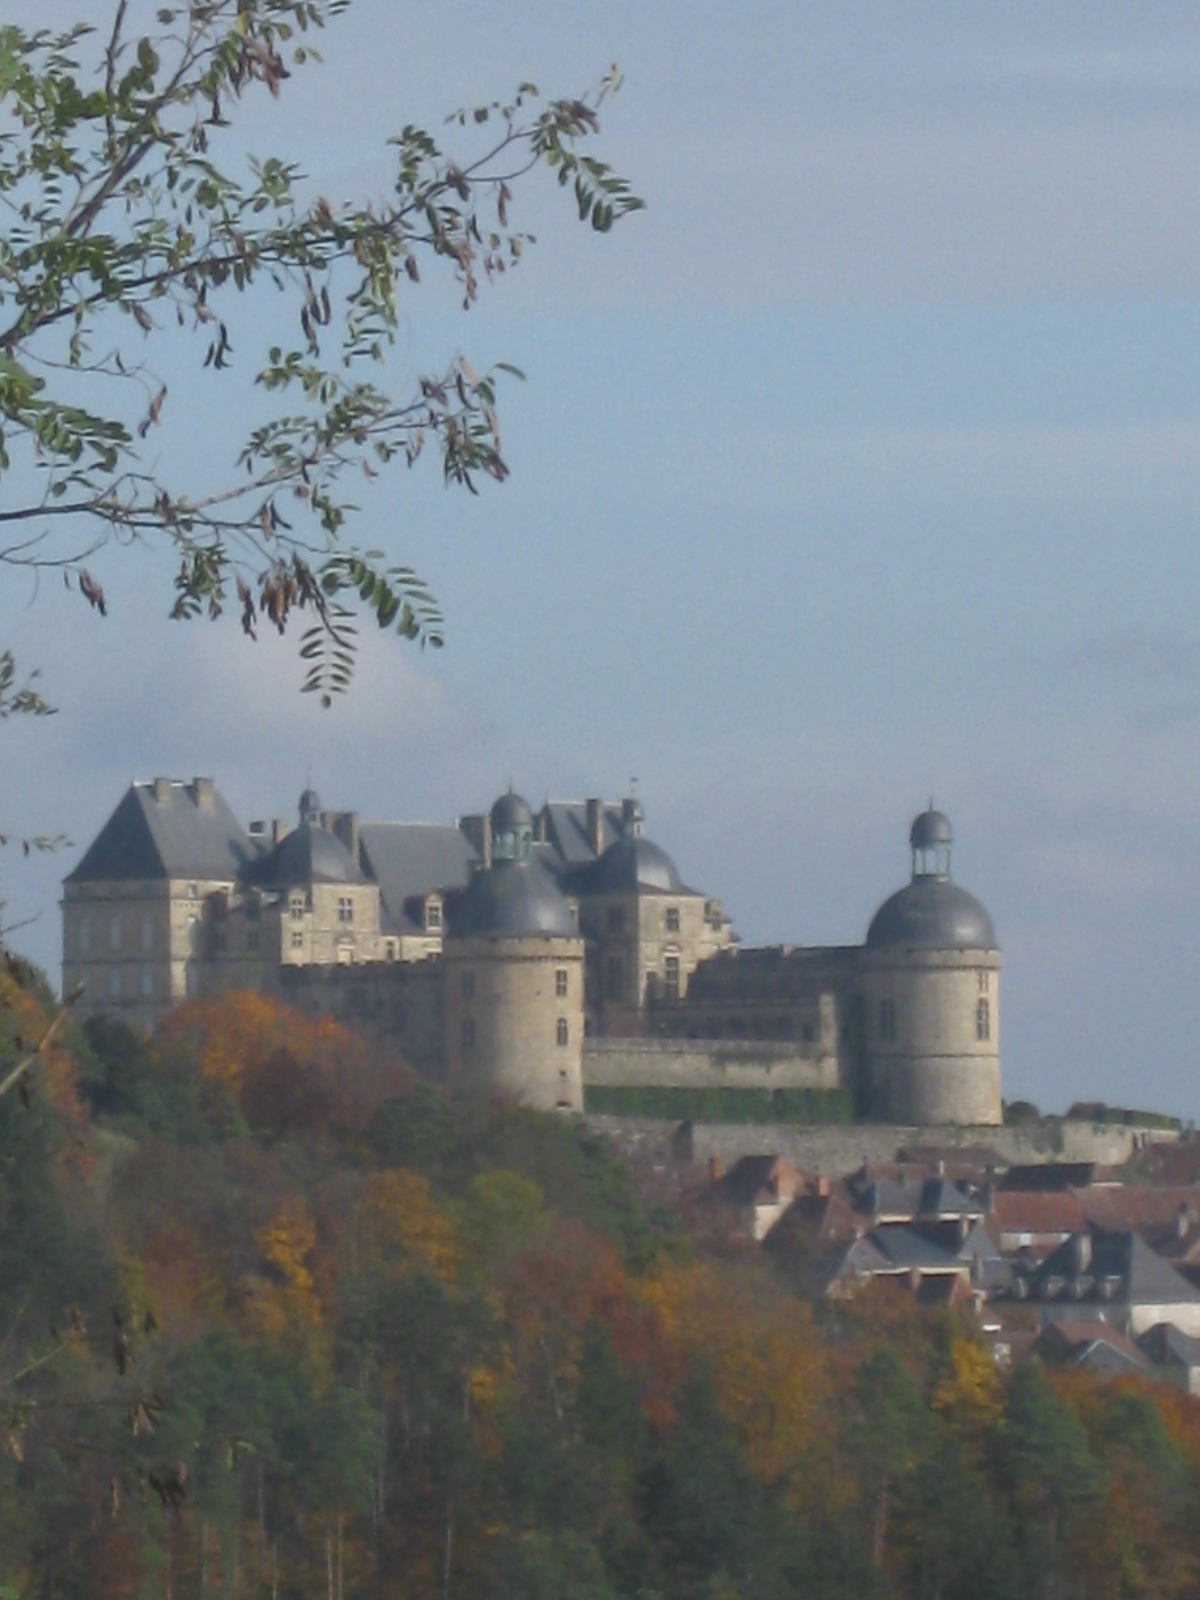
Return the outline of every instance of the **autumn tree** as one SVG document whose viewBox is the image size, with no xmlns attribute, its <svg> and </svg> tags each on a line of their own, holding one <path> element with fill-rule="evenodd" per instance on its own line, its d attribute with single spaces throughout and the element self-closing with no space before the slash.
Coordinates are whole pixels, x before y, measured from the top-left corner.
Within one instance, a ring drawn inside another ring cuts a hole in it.
<svg viewBox="0 0 1200 1600">
<path fill-rule="evenodd" d="M 327 696 L 350 681 L 356 608 L 406 637 L 437 645 L 443 628 L 435 598 L 413 570 L 348 539 L 355 481 L 429 453 L 438 456 L 445 480 L 470 488 L 508 476 L 496 414 L 496 372 L 479 373 L 461 356 L 402 391 L 388 355 L 425 274 L 449 274 L 467 308 L 490 280 L 516 266 L 530 240 L 509 220 L 520 181 L 540 167 L 568 190 L 580 217 L 601 234 L 641 202 L 589 147 L 615 74 L 584 98 L 543 98 L 532 85 L 457 116 L 453 154 L 420 128 L 403 124 L 390 142 L 392 181 L 385 199 L 344 203 L 310 192 L 296 163 L 244 150 L 235 130 L 238 108 L 252 96 L 286 96 L 293 77 L 315 59 L 314 37 L 350 0 L 193 0 L 150 8 L 141 0 L 111 0 L 102 26 L 90 18 L 63 32 L 0 27 L 0 98 L 8 123 L 0 148 L 0 183 L 8 218 L 0 256 L 0 519 L 10 532 L 0 558 L 8 568 L 59 568 L 94 608 L 107 606 L 96 563 L 101 548 L 143 540 L 176 553 L 172 616 L 218 615 L 229 606 L 249 635 L 305 612 L 306 687 Z M 184 453 L 158 467 L 160 430 L 181 431 L 201 394 L 211 406 L 229 381 L 250 387 L 259 414 L 232 462 Z M 165 381 L 183 363 L 186 391 Z"/>
</svg>

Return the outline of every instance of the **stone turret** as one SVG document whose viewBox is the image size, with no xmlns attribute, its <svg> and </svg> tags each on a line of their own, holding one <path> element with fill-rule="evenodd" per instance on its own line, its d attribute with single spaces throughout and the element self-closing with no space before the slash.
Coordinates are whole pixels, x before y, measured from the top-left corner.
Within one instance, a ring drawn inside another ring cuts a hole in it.
<svg viewBox="0 0 1200 1600">
<path fill-rule="evenodd" d="M 905 1124 L 999 1124 L 1002 1120 L 999 1056 L 999 947 L 991 918 L 980 901 L 952 881 L 950 863 L 953 836 L 949 819 L 931 806 L 915 818 L 910 831 L 912 874 L 910 883 L 883 903 L 870 923 L 863 955 L 867 1108 L 873 1117 Z"/>
</svg>

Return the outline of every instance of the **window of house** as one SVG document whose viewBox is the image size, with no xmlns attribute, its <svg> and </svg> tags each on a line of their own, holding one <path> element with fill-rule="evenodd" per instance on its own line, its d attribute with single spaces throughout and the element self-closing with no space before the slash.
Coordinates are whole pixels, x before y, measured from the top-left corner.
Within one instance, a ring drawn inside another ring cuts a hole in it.
<svg viewBox="0 0 1200 1600">
<path fill-rule="evenodd" d="M 664 963 L 664 986 L 666 997 L 671 1000 L 678 1000 L 680 995 L 680 958 L 676 955 L 666 955 Z"/>
<path fill-rule="evenodd" d="M 568 991 L 568 974 L 566 969 L 557 969 L 555 977 L 555 992 L 557 998 L 566 998 Z"/>
<path fill-rule="evenodd" d="M 299 920 L 303 919 L 305 912 L 305 900 L 303 895 L 297 894 L 293 894 L 290 898 L 290 915 L 293 920 Z"/>
<path fill-rule="evenodd" d="M 556 1026 L 556 1038 L 558 1046 L 563 1047 L 567 1046 L 569 1042 L 569 1029 L 567 1020 L 564 1018 L 558 1018 Z"/>
<path fill-rule="evenodd" d="M 982 1042 L 990 1040 L 990 1002 L 986 999 L 980 999 L 977 1004 L 976 1011 L 976 1035 L 978 1041 Z"/>
<path fill-rule="evenodd" d="M 606 974 L 606 998 L 612 1002 L 619 1002 L 623 1000 L 623 964 L 619 957 L 610 957 L 607 963 Z"/>
<path fill-rule="evenodd" d="M 443 915 L 441 903 L 434 901 L 429 901 L 426 908 L 426 926 L 429 931 L 439 931 L 443 925 Z"/>
<path fill-rule="evenodd" d="M 475 993 L 475 973 L 471 970 L 464 970 L 460 977 L 460 994 L 465 999 L 471 999 Z"/>
<path fill-rule="evenodd" d="M 885 999 L 880 1002 L 879 1011 L 879 1035 L 882 1042 L 896 1042 L 896 1013 L 894 999 Z"/>
<path fill-rule="evenodd" d="M 605 921 L 606 932 L 610 934 L 620 934 L 624 928 L 624 908 L 618 906 L 608 908 Z"/>
<path fill-rule="evenodd" d="M 340 923 L 347 924 L 354 922 L 354 905 L 353 898 L 349 896 L 340 896 L 338 903 L 338 919 Z"/>
<path fill-rule="evenodd" d="M 678 933 L 680 930 L 680 914 L 679 909 L 675 907 L 667 908 L 666 915 L 666 929 L 668 933 Z"/>
<path fill-rule="evenodd" d="M 463 1050 L 470 1050 L 474 1048 L 476 1040 L 475 1020 L 469 1016 L 463 1018 L 461 1028 L 461 1041 Z"/>
<path fill-rule="evenodd" d="M 291 934 L 291 949 L 302 949 L 304 944 L 304 935 L 302 929 L 294 929 Z"/>
</svg>

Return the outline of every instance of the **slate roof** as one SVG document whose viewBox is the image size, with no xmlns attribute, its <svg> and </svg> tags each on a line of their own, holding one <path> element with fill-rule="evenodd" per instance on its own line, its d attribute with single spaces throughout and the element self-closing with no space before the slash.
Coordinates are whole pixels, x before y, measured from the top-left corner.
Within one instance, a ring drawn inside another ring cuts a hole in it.
<svg viewBox="0 0 1200 1600">
<path fill-rule="evenodd" d="M 281 890 L 320 883 L 361 884 L 366 881 L 356 861 L 342 840 L 321 827 L 305 822 L 285 836 L 254 869 L 253 878 L 265 887 Z"/>
<path fill-rule="evenodd" d="M 990 1217 L 1001 1233 L 1034 1236 L 1059 1234 L 1067 1236 L 1082 1230 L 1085 1224 L 1084 1212 L 1076 1195 L 1069 1193 L 1039 1193 L 998 1191 L 994 1196 Z"/>
<path fill-rule="evenodd" d="M 1200 1339 L 1189 1336 L 1169 1322 L 1159 1322 L 1144 1332 L 1137 1341 L 1138 1346 L 1151 1361 L 1160 1366 L 1175 1366 L 1187 1369 L 1200 1368 Z"/>
<path fill-rule="evenodd" d="M 587 806 L 585 801 L 547 801 L 540 814 L 545 824 L 547 841 L 568 866 L 578 866 L 593 861 L 596 857 L 589 840 L 587 825 Z M 621 804 L 603 803 L 601 809 L 601 853 L 623 837 Z"/>
<path fill-rule="evenodd" d="M 414 930 L 416 926 L 404 911 L 405 899 L 465 887 L 470 877 L 472 864 L 478 859 L 474 848 L 459 828 L 447 825 L 402 823 L 364 823 L 359 831 L 363 868 L 379 885 L 385 914 L 397 929 Z"/>
<path fill-rule="evenodd" d="M 1050 1324 L 1037 1338 L 1033 1350 L 1054 1365 L 1082 1366 L 1109 1376 L 1121 1375 L 1131 1370 L 1145 1373 L 1149 1364 L 1146 1353 L 1126 1337 L 1107 1324 L 1097 1320 Z"/>
<path fill-rule="evenodd" d="M 792 1195 L 805 1183 L 802 1174 L 776 1155 L 747 1155 L 739 1159 L 716 1185 L 715 1192 L 721 1201 L 729 1205 L 752 1205 L 761 1201 L 772 1201 Z"/>
<path fill-rule="evenodd" d="M 246 834 L 221 794 L 213 788 L 211 809 L 197 804 L 197 785 L 172 780 L 162 800 L 156 800 L 154 784 L 133 782 L 79 863 L 66 878 L 67 884 L 167 879 L 194 879 L 234 883 L 259 856 L 261 847 Z"/>
<path fill-rule="evenodd" d="M 1135 1233 L 1094 1230 L 1088 1235 L 1074 1235 L 1051 1253 L 1032 1276 L 1031 1286 L 1038 1301 L 1058 1300 L 1089 1304 L 1108 1302 L 1126 1305 L 1200 1304 L 1200 1292 Z M 1079 1257 L 1079 1240 L 1091 1239 L 1091 1260 L 1081 1268 Z M 1055 1295 L 1046 1292 L 1049 1279 L 1059 1279 L 1071 1292 Z M 1106 1280 L 1114 1285 L 1108 1294 L 1102 1287 Z"/>
</svg>

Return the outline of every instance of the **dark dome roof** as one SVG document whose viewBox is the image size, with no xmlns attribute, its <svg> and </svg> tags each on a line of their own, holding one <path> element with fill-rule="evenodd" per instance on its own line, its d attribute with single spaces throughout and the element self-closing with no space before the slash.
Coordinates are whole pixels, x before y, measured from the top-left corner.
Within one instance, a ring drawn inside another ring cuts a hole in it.
<svg viewBox="0 0 1200 1600">
<path fill-rule="evenodd" d="M 358 884 L 366 881 L 351 853 L 339 838 L 321 828 L 304 824 L 284 837 L 264 859 L 256 874 L 257 880 L 267 886 L 283 889 L 301 884 L 322 883 Z"/>
<path fill-rule="evenodd" d="M 930 849 L 940 845 L 951 845 L 953 841 L 952 829 L 949 819 L 941 812 L 934 809 L 931 804 L 929 809 L 918 814 L 912 824 L 910 831 L 910 844 L 913 849 Z"/>
<path fill-rule="evenodd" d="M 648 839 L 628 833 L 608 848 L 596 863 L 592 885 L 597 892 L 629 892 L 642 889 L 676 892 L 682 891 L 684 886 L 675 866 L 665 851 Z"/>
<path fill-rule="evenodd" d="M 579 936 L 568 902 L 541 866 L 533 859 L 499 862 L 489 870 L 477 870 L 466 889 L 447 904 L 450 937 L 514 938 L 529 937 L 573 938 Z"/>
<path fill-rule="evenodd" d="M 528 802 L 521 796 L 510 791 L 499 798 L 493 805 L 490 815 L 491 827 L 494 835 L 526 828 L 531 829 L 533 825 L 533 815 Z"/>
<path fill-rule="evenodd" d="M 928 948 L 998 949 L 995 930 L 989 913 L 974 896 L 947 879 L 918 876 L 882 904 L 871 921 L 866 940 L 867 947 L 912 946 Z"/>
</svg>

